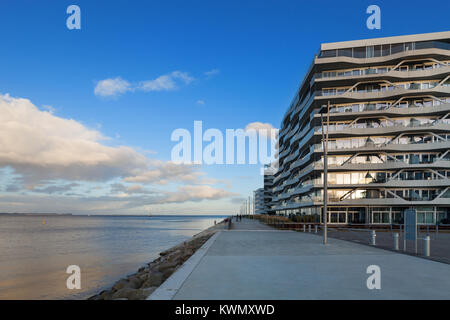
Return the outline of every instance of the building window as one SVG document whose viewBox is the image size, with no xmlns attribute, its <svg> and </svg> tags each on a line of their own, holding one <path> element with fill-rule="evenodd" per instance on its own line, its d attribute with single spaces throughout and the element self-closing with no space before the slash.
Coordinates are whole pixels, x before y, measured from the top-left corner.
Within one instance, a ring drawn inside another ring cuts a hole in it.
<svg viewBox="0 0 450 320">
<path fill-rule="evenodd" d="M 414 44 L 413 42 L 409 42 L 404 44 L 404 49 L 405 51 L 409 51 L 414 50 Z"/>
<path fill-rule="evenodd" d="M 391 54 L 390 50 L 390 48 L 391 50 L 390 45 L 382 45 L 381 48 L 381 52 L 382 56 L 387 56 Z"/>
<path fill-rule="evenodd" d="M 376 45 L 378 46 L 374 46 L 374 55 L 375 57 L 379 57 L 381 56 L 382 46 L 380 45 Z"/>
<path fill-rule="evenodd" d="M 391 54 L 394 54 L 402 52 L 404 49 L 404 44 L 402 43 L 400 44 L 392 44 L 391 47 Z"/>
<path fill-rule="evenodd" d="M 338 49 L 338 56 L 341 56 L 352 57 L 353 54 L 352 49 L 353 48 L 348 48 L 344 49 Z"/>
<path fill-rule="evenodd" d="M 354 48 L 353 51 L 353 57 L 356 58 L 366 58 L 366 47 L 357 47 L 359 48 Z"/>
<path fill-rule="evenodd" d="M 323 50 L 325 51 L 321 51 L 320 56 L 321 58 L 336 57 L 336 50 Z"/>
</svg>

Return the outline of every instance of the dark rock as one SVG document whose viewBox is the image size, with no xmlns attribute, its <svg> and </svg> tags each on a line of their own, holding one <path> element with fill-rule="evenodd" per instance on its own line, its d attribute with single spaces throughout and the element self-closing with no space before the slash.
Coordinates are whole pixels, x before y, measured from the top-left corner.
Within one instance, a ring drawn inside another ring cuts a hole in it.
<svg viewBox="0 0 450 320">
<path fill-rule="evenodd" d="M 166 279 L 175 271 L 175 267 L 171 268 L 166 269 L 162 272 L 164 280 L 165 279 Z"/>
<path fill-rule="evenodd" d="M 115 300 L 117 299 L 121 299 L 125 298 L 131 300 L 143 300 L 147 298 L 156 288 L 155 287 L 143 289 L 135 289 L 126 287 L 114 293 L 115 294 L 111 297 Z"/>
<path fill-rule="evenodd" d="M 113 295 L 111 291 L 107 290 L 109 291 L 103 291 L 100 295 L 103 300 L 111 300 Z"/>
<path fill-rule="evenodd" d="M 158 272 L 156 273 L 152 273 L 148 278 L 143 284 L 142 286 L 143 288 L 154 287 L 161 285 L 164 280 L 163 275 L 163 274 Z"/>
<path fill-rule="evenodd" d="M 162 264 L 158 266 L 158 271 L 163 272 L 164 272 L 169 269 L 175 268 L 177 265 L 177 263 L 175 262 L 166 262 L 162 263 Z"/>
<path fill-rule="evenodd" d="M 133 276 L 129 278 L 129 283 L 128 287 L 135 289 L 136 289 L 140 288 L 143 282 L 138 276 Z"/>
<path fill-rule="evenodd" d="M 113 285 L 112 289 L 115 291 L 119 290 L 129 285 L 129 284 L 128 280 L 124 279 L 122 279 L 118 281 Z"/>
</svg>

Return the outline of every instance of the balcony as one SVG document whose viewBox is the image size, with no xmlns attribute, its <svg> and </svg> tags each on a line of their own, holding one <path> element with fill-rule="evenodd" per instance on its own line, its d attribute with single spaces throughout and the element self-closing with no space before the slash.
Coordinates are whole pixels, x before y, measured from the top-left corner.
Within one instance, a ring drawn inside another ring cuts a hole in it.
<svg viewBox="0 0 450 320">
<path fill-rule="evenodd" d="M 384 75 L 392 77 L 404 78 L 417 77 L 427 77 L 444 73 L 449 72 L 450 66 L 442 64 L 438 64 L 434 67 L 432 66 L 419 69 L 399 70 L 394 70 L 390 67 L 383 67 L 363 69 L 346 70 L 338 71 L 328 71 L 317 73 L 314 76 L 315 79 L 320 80 L 326 80 L 326 81 L 342 79 L 355 79 L 364 78 L 368 76 L 375 75 Z"/>
<path fill-rule="evenodd" d="M 404 94 L 410 92 L 432 90 L 437 89 L 441 89 L 447 92 L 448 85 L 440 85 L 436 82 L 431 84 L 423 83 L 411 83 L 403 85 L 393 85 L 376 88 L 364 89 L 352 88 L 341 88 L 322 90 L 315 90 L 315 97 L 337 97 L 341 96 L 348 97 L 372 98 L 383 97 L 388 97 L 394 95 Z"/>
<path fill-rule="evenodd" d="M 354 113 L 365 112 L 370 112 L 381 111 L 390 109 L 388 113 L 399 114 L 410 114 L 412 109 L 415 112 L 420 109 L 429 108 L 434 108 L 438 109 L 447 110 L 450 105 L 450 98 L 446 98 L 449 100 L 445 101 L 445 99 L 442 101 L 437 100 L 424 102 L 413 102 L 403 101 L 398 103 L 394 106 L 390 103 L 369 103 L 371 104 L 363 103 L 358 103 L 341 106 L 330 106 L 330 114 Z"/>
<path fill-rule="evenodd" d="M 449 131 L 450 119 L 436 119 L 438 120 L 430 119 L 426 120 L 422 119 L 410 118 L 412 119 L 399 120 L 381 119 L 378 121 L 370 121 L 348 124 L 349 125 L 341 124 L 331 124 L 329 127 L 329 134 L 336 133 L 355 135 L 366 134 L 376 134 L 415 131 L 407 129 L 427 129 L 431 130 L 435 129 L 445 132 Z M 316 133 L 322 133 L 322 128 L 318 126 L 314 129 Z M 325 133 L 327 127 L 325 124 Z"/>
<path fill-rule="evenodd" d="M 359 140 L 355 143 L 349 142 L 345 144 L 340 145 L 329 143 L 328 148 L 329 152 L 354 152 L 355 150 L 364 151 L 378 151 L 382 150 L 387 151 L 417 151 L 440 150 L 440 149 L 444 150 L 450 148 L 450 136 L 445 139 L 437 141 L 428 141 L 422 140 L 422 142 L 416 142 L 400 141 L 400 143 L 394 143 L 391 141 L 387 141 L 383 143 L 375 143 L 372 141 L 369 142 L 368 139 L 362 140 L 364 138 L 358 138 Z M 323 152 L 323 147 L 321 143 L 317 144 L 314 144 L 314 152 Z"/>
<path fill-rule="evenodd" d="M 450 50 L 450 42 L 434 40 L 432 41 L 425 41 L 390 44 L 372 46 L 340 49 L 326 50 L 320 51 L 320 52 L 317 58 L 320 59 L 327 58 L 344 57 L 360 59 L 364 59 L 382 57 L 390 56 L 404 52 L 415 52 L 426 49 L 437 49 Z"/>
</svg>

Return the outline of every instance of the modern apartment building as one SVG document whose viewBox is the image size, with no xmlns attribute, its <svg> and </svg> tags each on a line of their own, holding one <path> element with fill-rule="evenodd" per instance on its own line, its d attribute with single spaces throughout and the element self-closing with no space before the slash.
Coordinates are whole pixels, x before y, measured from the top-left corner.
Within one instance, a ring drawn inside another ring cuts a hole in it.
<svg viewBox="0 0 450 320">
<path fill-rule="evenodd" d="M 321 112 L 329 116 L 329 125 L 323 124 L 328 133 L 328 222 L 339 224 L 394 224 L 403 222 L 403 211 L 408 208 L 416 208 L 418 215 L 418 222 L 423 224 L 450 223 L 450 32 L 443 32 L 322 44 L 284 117 L 279 134 L 279 170 L 274 174 L 271 209 L 277 214 L 314 215 L 316 221 L 322 221 L 324 152 L 322 144 Z"/>
<path fill-rule="evenodd" d="M 266 213 L 264 201 L 264 188 L 259 188 L 254 191 L 254 198 L 253 196 L 254 202 L 254 214 L 264 214 Z"/>
<path fill-rule="evenodd" d="M 265 214 L 269 214 L 271 215 L 275 213 L 272 209 L 272 195 L 273 181 L 274 177 L 272 173 L 270 172 L 265 172 L 264 175 L 264 210 Z"/>
</svg>

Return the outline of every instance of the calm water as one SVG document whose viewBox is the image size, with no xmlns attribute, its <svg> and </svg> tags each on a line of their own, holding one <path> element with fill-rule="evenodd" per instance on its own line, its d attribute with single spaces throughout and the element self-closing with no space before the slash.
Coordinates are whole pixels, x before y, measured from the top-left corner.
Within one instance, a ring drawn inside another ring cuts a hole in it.
<svg viewBox="0 0 450 320">
<path fill-rule="evenodd" d="M 122 276 L 136 272 L 139 267 L 158 257 L 160 252 L 173 246 L 214 224 L 215 219 L 218 223 L 222 218 L 213 216 L 191 217 L 182 216 L 162 217 L 114 217 L 84 216 L 55 216 L 51 217 L 31 216 L 0 216 L 0 299 L 84 299 L 110 286 Z M 81 269 L 81 290 L 67 290 L 66 285 L 67 274 L 65 269 L 70 265 L 78 265 Z"/>
</svg>

